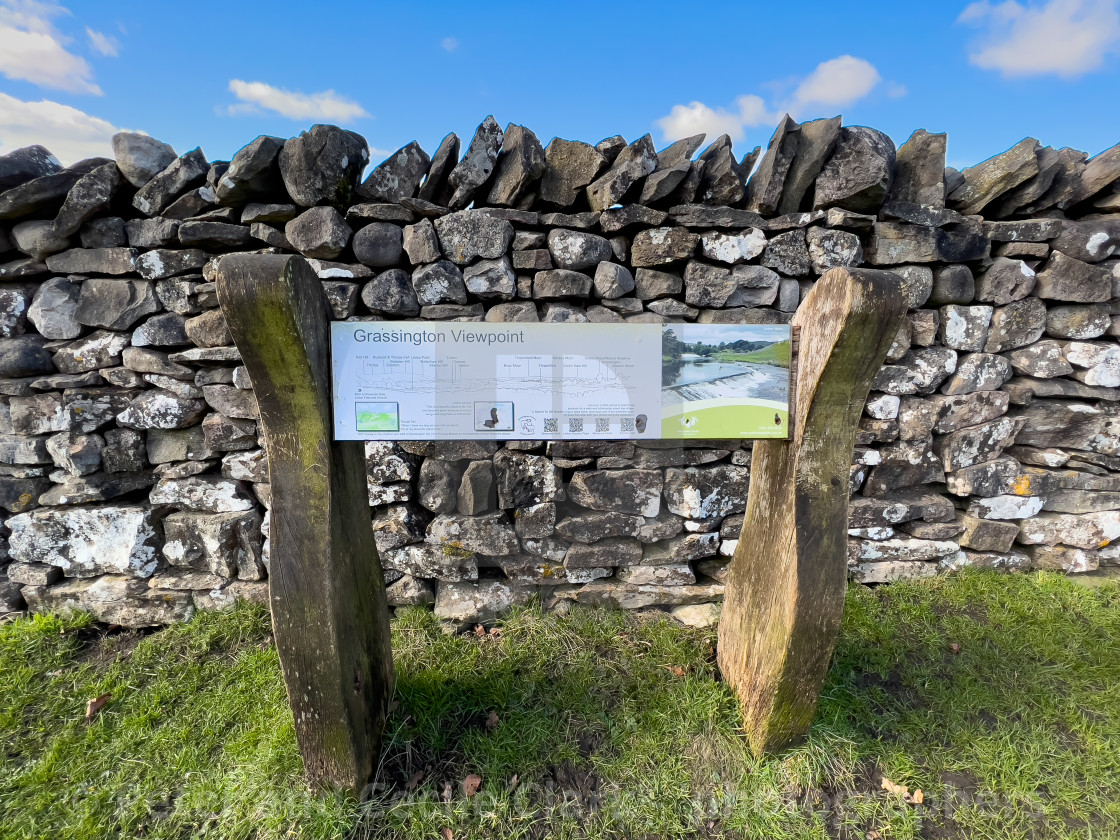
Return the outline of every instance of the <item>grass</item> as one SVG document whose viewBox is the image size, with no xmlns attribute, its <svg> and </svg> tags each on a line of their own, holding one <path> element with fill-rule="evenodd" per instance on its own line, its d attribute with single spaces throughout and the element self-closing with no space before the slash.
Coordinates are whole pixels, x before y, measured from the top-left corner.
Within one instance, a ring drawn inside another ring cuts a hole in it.
<svg viewBox="0 0 1120 840">
<path fill-rule="evenodd" d="M 720 351 L 713 354 L 713 358 L 721 361 L 738 362 L 751 362 L 759 364 L 767 364 L 785 367 L 790 367 L 791 346 L 789 341 L 781 341 L 759 350 L 743 353 Z"/>
<path fill-rule="evenodd" d="M 393 625 L 398 707 L 392 716 L 376 787 L 363 805 L 336 794 L 318 799 L 305 789 L 266 613 L 246 605 L 148 635 L 107 633 L 81 618 L 34 617 L 0 625 L 0 838 L 232 838 L 437 837 L 448 828 L 454 838 L 624 837 L 1114 839 L 1120 829 L 1120 586 L 1088 589 L 1055 575 L 998 575 L 976 572 L 876 589 L 851 588 L 842 633 L 812 734 L 804 745 L 763 761 L 751 758 L 738 734 L 736 702 L 713 668 L 714 632 L 684 629 L 667 618 L 578 609 L 562 618 L 531 609 L 515 612 L 492 635 L 445 635 L 429 612 L 402 609 Z M 883 777 L 925 795 L 920 806 L 880 789 Z M 90 724 L 84 721 L 87 700 L 108 693 L 112 697 Z M 469 773 L 482 776 L 481 793 L 468 799 L 460 786 Z"/>
</svg>

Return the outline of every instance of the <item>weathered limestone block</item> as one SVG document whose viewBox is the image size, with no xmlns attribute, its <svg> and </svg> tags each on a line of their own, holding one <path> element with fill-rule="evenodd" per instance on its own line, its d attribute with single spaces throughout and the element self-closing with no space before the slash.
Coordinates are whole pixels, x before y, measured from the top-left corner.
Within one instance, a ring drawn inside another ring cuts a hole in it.
<svg viewBox="0 0 1120 840">
<path fill-rule="evenodd" d="M 478 515 L 496 507 L 496 490 L 492 463 L 488 461 L 476 461 L 470 463 L 464 471 L 457 495 L 457 512 L 462 515 Z"/>
<path fill-rule="evenodd" d="M 663 479 L 661 471 L 649 470 L 622 469 L 618 470 L 598 470 L 575 473 L 568 488 L 569 499 L 581 506 L 602 511 L 615 511 L 620 513 L 652 517 L 657 516 L 660 510 L 660 501 Z"/>
<path fill-rule="evenodd" d="M 25 563 L 41 563 L 59 567 L 67 577 L 89 577 L 104 574 L 126 574 L 138 577 L 149 577 L 158 565 L 157 552 L 158 537 L 152 511 L 138 506 L 105 506 L 101 507 L 43 509 L 17 515 L 7 519 L 6 526 L 10 529 L 9 548 L 12 559 Z"/>
<path fill-rule="evenodd" d="M 989 552 L 1006 553 L 1010 551 L 1019 531 L 1019 525 L 1012 524 L 965 515 L 963 519 L 964 530 L 958 539 L 962 548 L 968 548 L 978 552 Z"/>
<path fill-rule="evenodd" d="M 1110 271 L 1104 266 L 1093 265 L 1068 256 L 1060 251 L 1053 251 L 1043 271 L 1038 274 L 1038 281 L 1035 293 L 1039 298 L 1080 303 L 1095 303 L 1108 301 L 1112 296 L 1112 279 Z"/>
<path fill-rule="evenodd" d="M 813 226 L 806 231 L 807 245 L 812 271 L 820 275 L 833 267 L 856 267 L 863 261 L 863 250 L 858 236 L 850 232 Z"/>
<path fill-rule="evenodd" d="M 888 365 L 882 368 L 874 380 L 872 389 L 895 395 L 904 395 L 933 392 L 945 379 L 957 369 L 957 353 L 951 349 L 940 347 L 930 347 L 912 351 L 903 358 L 898 365 Z"/>
<path fill-rule="evenodd" d="M 631 247 L 631 265 L 636 268 L 664 265 L 669 263 L 690 258 L 695 252 L 699 237 L 685 228 L 679 227 L 661 227 L 652 229 L 641 230 L 634 236 Z"/>
<path fill-rule="evenodd" d="M 500 556 L 514 554 L 520 550 L 520 544 L 507 516 L 502 511 L 478 516 L 464 516 L 452 514 L 439 514 L 428 524 L 426 542 L 430 544 L 464 550 L 486 556 Z"/>
<path fill-rule="evenodd" d="M 668 510 L 673 513 L 694 520 L 717 520 L 731 513 L 738 513 L 745 510 L 750 477 L 749 468 L 730 465 L 719 465 L 714 467 L 680 469 L 670 468 L 665 471 L 664 493 Z"/>
<path fill-rule="evenodd" d="M 513 514 L 515 530 L 519 537 L 523 539 L 541 539 L 554 534 L 557 514 L 555 503 L 547 502 L 538 504 L 515 509 Z"/>
<path fill-rule="evenodd" d="M 214 513 L 173 512 L 164 521 L 164 534 L 163 555 L 172 566 L 207 572 L 226 578 L 238 577 L 244 580 L 259 580 L 263 578 L 261 516 L 255 509 L 242 512 Z"/>
<path fill-rule="evenodd" d="M 655 543 L 644 544 L 641 563 L 645 565 L 671 565 L 713 556 L 719 552 L 721 541 L 719 531 L 685 534 Z"/>
<path fill-rule="evenodd" d="M 837 207 L 860 213 L 874 213 L 881 207 L 891 185 L 896 155 L 894 143 L 882 132 L 864 126 L 849 126 L 841 129 L 833 152 L 815 181 L 814 209 Z"/>
<path fill-rule="evenodd" d="M 550 459 L 542 456 L 508 450 L 500 450 L 494 457 L 494 466 L 497 478 L 497 488 L 498 506 L 503 509 L 521 508 L 564 499 L 564 491 L 559 470 Z"/>
<path fill-rule="evenodd" d="M 995 309 L 984 349 L 986 353 L 997 353 L 1026 346 L 1038 340 L 1047 328 L 1047 309 L 1040 299 L 1031 297 Z"/>
<path fill-rule="evenodd" d="M 1024 298 L 1032 292 L 1036 284 L 1036 275 L 1034 270 L 1021 260 L 1016 260 L 1005 257 L 996 257 L 975 281 L 975 300 L 992 303 L 997 306 L 1003 306 Z"/>
<path fill-rule="evenodd" d="M 149 500 L 152 505 L 170 505 L 200 512 L 219 513 L 251 510 L 255 505 L 244 483 L 232 481 L 216 476 L 195 476 L 181 479 L 164 479 L 158 482 L 150 493 Z"/>
<path fill-rule="evenodd" d="M 160 626 L 189 620 L 195 614 L 191 592 L 150 590 L 145 581 L 126 576 L 106 575 L 93 580 L 75 580 L 49 587 L 29 586 L 22 590 L 31 611 L 39 613 L 54 612 L 65 614 L 77 611 L 88 613 L 97 621 L 127 627 Z"/>
<path fill-rule="evenodd" d="M 938 570 L 938 564 L 934 562 L 895 560 L 884 560 L 856 564 L 849 566 L 849 575 L 853 581 L 864 584 L 877 584 L 919 579 L 936 575 Z M 945 555 L 950 558 L 956 555 Z"/>
<path fill-rule="evenodd" d="M 611 537 L 638 537 L 645 520 L 639 516 L 605 512 L 586 512 L 567 516 L 555 524 L 555 533 L 569 541 L 587 544 L 596 542 Z"/>
<path fill-rule="evenodd" d="M 750 307 L 771 305 L 777 297 L 780 283 L 780 276 L 770 269 L 759 265 L 740 265 L 730 270 L 690 260 L 685 269 L 685 300 L 689 305 L 697 307 Z"/>
<path fill-rule="evenodd" d="M 459 582 L 441 581 L 437 588 L 434 611 L 437 618 L 451 622 L 457 627 L 467 627 L 491 621 L 509 611 L 511 607 L 529 605 L 538 591 L 537 587 L 530 584 L 514 583 L 498 579 L 483 579 L 470 582 Z"/>
<path fill-rule="evenodd" d="M 701 253 L 706 259 L 730 265 L 744 263 L 760 255 L 766 246 L 766 237 L 764 231 L 754 228 L 748 228 L 738 233 L 711 232 L 700 237 L 700 245 Z"/>
<path fill-rule="evenodd" d="M 1062 346 L 1058 341 L 1045 340 L 1005 354 L 1015 372 L 1031 377 L 1048 378 L 1067 375 L 1073 372 L 1073 368 L 1063 353 Z"/>
<path fill-rule="evenodd" d="M 870 496 L 880 496 L 895 489 L 944 481 L 944 467 L 932 450 L 930 438 L 888 444 L 880 450 L 880 463 L 874 467 L 863 488 L 863 494 Z"/>
<path fill-rule="evenodd" d="M 1024 418 L 1025 422 L 1017 437 L 1017 443 L 1030 446 L 1045 447 L 1055 446 L 1067 449 L 1075 449 L 1112 454 L 1120 452 L 1120 442 L 1117 438 L 1112 413 L 1084 403 L 1062 400 L 1040 400 L 1015 411 L 1016 416 Z"/>
<path fill-rule="evenodd" d="M 1045 332 L 1055 338 L 1080 340 L 1096 338 L 1105 334 L 1111 326 L 1110 310 L 1106 304 L 1072 304 L 1050 307 L 1047 312 L 1045 322 Z"/>
<path fill-rule="evenodd" d="M 428 606 L 435 603 L 435 593 L 432 583 L 406 574 L 396 581 L 386 587 L 386 594 L 387 602 L 391 607 L 408 606 Z"/>
<path fill-rule="evenodd" d="M 983 350 L 987 339 L 988 328 L 994 308 L 987 306 L 963 306 L 951 304 L 941 307 L 939 338 L 945 346 L 955 350 L 975 352 Z"/>
<path fill-rule="evenodd" d="M 374 536 L 378 550 L 382 557 L 390 550 L 423 541 L 427 522 L 427 515 L 413 504 L 396 504 L 387 506 L 378 511 L 373 519 Z"/>
<path fill-rule="evenodd" d="M 999 389 L 1011 376 L 1011 366 L 1006 358 L 985 352 L 969 354 L 961 360 L 953 376 L 946 381 L 941 390 L 948 395 L 956 395 L 973 393 L 979 391 L 990 391 Z"/>
<path fill-rule="evenodd" d="M 443 255 L 457 265 L 465 265 L 478 258 L 493 259 L 501 257 L 508 249 L 515 233 L 509 221 L 491 216 L 479 211 L 468 210 L 449 214 L 436 219 L 434 225 Z"/>
<path fill-rule="evenodd" d="M 1099 549 L 1120 538 L 1120 510 L 1082 514 L 1041 513 L 1021 522 L 1017 542 L 1028 545 L 1055 545 L 1060 544 L 1085 549 Z"/>
<path fill-rule="evenodd" d="M 696 583 L 696 578 L 689 564 L 687 562 L 659 565 L 620 566 L 615 573 L 615 578 L 625 584 L 636 586 L 644 585 L 671 586 L 690 585 Z"/>
<path fill-rule="evenodd" d="M 504 138 L 503 132 L 493 116 L 488 116 L 477 128 L 462 160 L 455 164 L 448 176 L 448 183 L 452 192 L 447 202 L 449 206 L 455 209 L 466 207 L 471 201 L 476 190 L 484 184 L 491 176 Z"/>
<path fill-rule="evenodd" d="M 136 429 L 180 429 L 196 424 L 206 411 L 206 404 L 202 400 L 181 398 L 164 389 L 154 389 L 143 392 L 132 401 L 127 408 L 119 414 L 117 419 L 121 426 Z"/>
<path fill-rule="evenodd" d="M 629 585 L 622 582 L 609 579 L 596 581 L 580 586 L 556 587 L 545 601 L 545 607 L 552 607 L 565 600 L 592 606 L 602 606 L 620 609 L 641 609 L 653 606 L 678 606 L 710 603 L 718 601 L 724 596 L 724 585 L 716 583 L 700 583 L 689 586 Z"/>
<path fill-rule="evenodd" d="M 381 558 L 385 569 L 421 578 L 434 578 L 441 581 L 450 581 L 473 580 L 478 578 L 478 556 L 470 551 L 452 546 L 442 546 L 422 543 L 406 545 L 402 547 L 388 550 Z"/>
<path fill-rule="evenodd" d="M 1015 435 L 1024 422 L 1021 418 L 1003 417 L 997 420 L 952 432 L 935 440 L 933 447 L 934 451 L 943 462 L 946 472 L 950 472 L 996 458 L 1014 441 Z"/>
<path fill-rule="evenodd" d="M 848 564 L 882 562 L 886 561 L 905 562 L 934 560 L 956 553 L 959 549 L 957 542 L 946 540 L 929 540 L 913 538 L 899 537 L 885 540 L 848 540 Z"/>
<path fill-rule="evenodd" d="M 1024 497 L 1008 495 L 999 495 L 987 498 L 977 498 L 972 501 L 967 510 L 968 515 L 974 516 L 986 519 L 1017 519 L 1026 520 L 1040 512 L 1043 504 L 1043 499 L 1039 497 Z"/>
<path fill-rule="evenodd" d="M 585 191 L 592 211 L 604 211 L 620 201 L 629 189 L 644 177 L 652 173 L 657 168 L 658 158 L 651 137 L 647 134 L 622 150 L 612 163 L 608 170 L 588 185 Z"/>
</svg>

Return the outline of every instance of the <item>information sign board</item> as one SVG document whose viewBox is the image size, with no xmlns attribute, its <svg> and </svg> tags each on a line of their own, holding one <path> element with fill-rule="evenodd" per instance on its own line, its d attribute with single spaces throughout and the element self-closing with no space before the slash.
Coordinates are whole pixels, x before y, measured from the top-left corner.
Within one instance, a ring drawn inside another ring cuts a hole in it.
<svg viewBox="0 0 1120 840">
<path fill-rule="evenodd" d="M 792 330 L 788 325 L 694 324 L 571 324 L 383 321 L 331 323 L 335 438 L 339 440 L 536 439 L 711 439 L 788 437 Z"/>
</svg>

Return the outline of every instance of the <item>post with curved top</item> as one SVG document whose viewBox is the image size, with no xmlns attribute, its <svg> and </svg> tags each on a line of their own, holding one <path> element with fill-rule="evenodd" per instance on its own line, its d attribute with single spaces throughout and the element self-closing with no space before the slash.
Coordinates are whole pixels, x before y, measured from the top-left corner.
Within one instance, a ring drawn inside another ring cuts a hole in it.
<svg viewBox="0 0 1120 840">
<path fill-rule="evenodd" d="M 758 440 L 754 445 L 747 509 L 738 546 L 729 568 L 719 632 L 718 661 L 724 678 L 738 693 L 749 743 L 756 754 L 775 751 L 803 737 L 810 728 L 840 627 L 847 579 L 847 523 L 850 463 L 859 419 L 872 384 L 907 310 L 898 277 L 880 270 L 837 268 L 824 274 L 799 308 L 792 324 L 801 327 L 796 380 L 796 402 L 789 440 Z"/>
<path fill-rule="evenodd" d="M 216 292 L 224 315 L 255 389 L 269 465 L 272 492 L 269 590 L 274 633 L 307 777 L 316 788 L 336 786 L 358 793 L 373 773 L 393 685 L 393 667 L 385 586 L 373 536 L 365 479 L 364 449 L 360 442 L 333 442 L 330 387 L 329 308 L 320 280 L 302 257 L 237 254 L 220 259 Z"/>
</svg>

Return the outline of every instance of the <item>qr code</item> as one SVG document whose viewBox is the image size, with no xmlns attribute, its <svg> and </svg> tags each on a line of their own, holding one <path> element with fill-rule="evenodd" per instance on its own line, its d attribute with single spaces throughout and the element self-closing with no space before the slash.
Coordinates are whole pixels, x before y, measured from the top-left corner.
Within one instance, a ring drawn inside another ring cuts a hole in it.
<svg viewBox="0 0 1120 840">
<path fill-rule="evenodd" d="M 609 418 L 597 418 L 595 422 L 595 429 L 596 433 L 608 433 L 610 430 Z"/>
<path fill-rule="evenodd" d="M 635 428 L 635 424 L 633 418 L 626 417 L 621 419 L 621 432 L 633 432 Z"/>
<path fill-rule="evenodd" d="M 556 418 L 544 418 L 544 433 L 556 433 L 558 430 L 558 423 Z"/>
<path fill-rule="evenodd" d="M 569 431 L 574 433 L 579 432 L 583 432 L 583 418 L 571 418 L 569 421 Z"/>
</svg>

